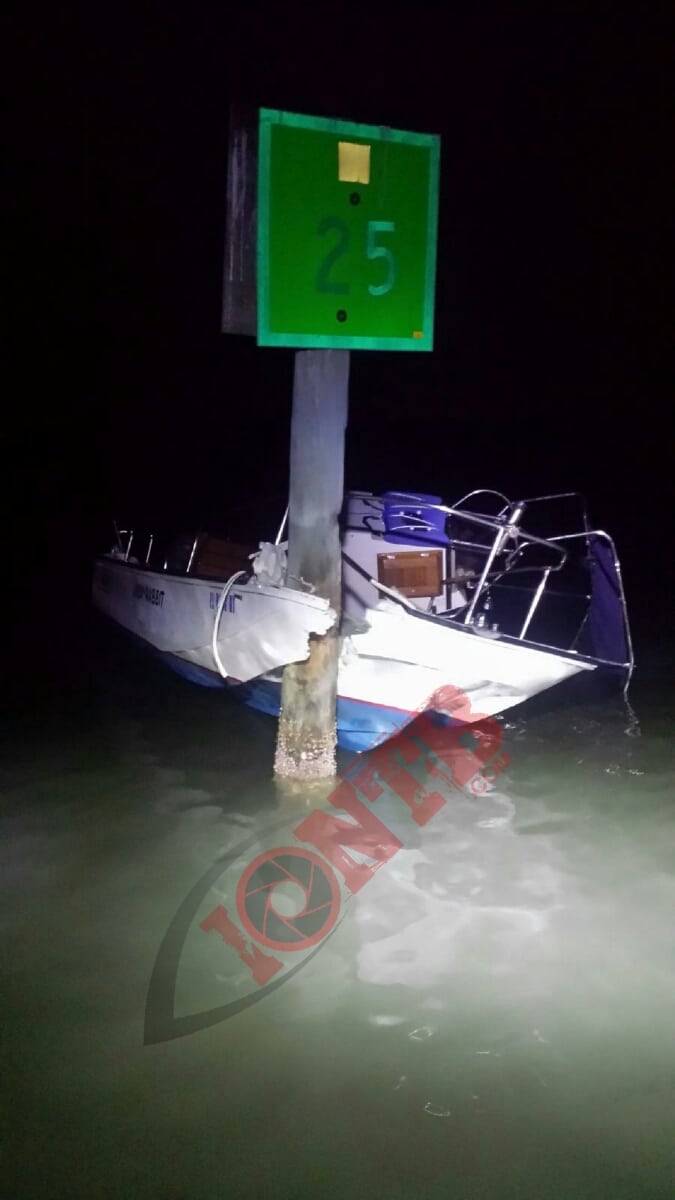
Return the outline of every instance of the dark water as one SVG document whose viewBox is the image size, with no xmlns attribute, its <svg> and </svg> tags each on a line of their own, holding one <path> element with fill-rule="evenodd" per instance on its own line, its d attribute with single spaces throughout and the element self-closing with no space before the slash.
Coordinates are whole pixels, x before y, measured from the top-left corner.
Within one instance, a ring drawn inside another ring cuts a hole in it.
<svg viewBox="0 0 675 1200">
<path fill-rule="evenodd" d="M 672 1195 L 675 1088 L 673 934 L 675 898 L 670 666 L 658 636 L 639 639 L 640 666 L 631 695 L 642 734 L 629 736 L 629 715 L 619 702 L 517 712 L 506 719 L 504 745 L 513 761 L 491 791 L 479 796 L 455 793 L 429 823 L 402 837 L 403 847 L 352 900 L 332 935 L 293 977 L 239 1014 L 187 1035 L 144 1044 L 144 1016 L 153 964 L 175 913 L 212 864 L 238 846 L 277 845 L 279 823 L 290 829 L 321 800 L 278 791 L 271 777 L 274 723 L 215 693 L 194 689 L 128 648 L 121 639 L 84 615 L 39 656 L 4 730 L 2 804 L 5 1083 L 8 1197 L 198 1200 L 335 1196 L 624 1200 Z M 229 947 L 214 934 L 189 942 L 176 989 L 176 1011 L 209 1009 L 233 986 L 251 992 L 250 974 Z M 214 883 L 209 904 L 226 899 L 222 881 Z"/>
</svg>

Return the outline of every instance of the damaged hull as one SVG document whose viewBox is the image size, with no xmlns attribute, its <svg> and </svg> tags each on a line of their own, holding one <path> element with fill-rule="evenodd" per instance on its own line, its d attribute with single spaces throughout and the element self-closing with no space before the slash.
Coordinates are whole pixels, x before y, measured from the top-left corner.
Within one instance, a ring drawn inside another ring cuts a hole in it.
<svg viewBox="0 0 675 1200">
<path fill-rule="evenodd" d="M 95 562 L 92 600 L 100 611 L 158 654 L 169 667 L 196 684 L 233 689 L 248 705 L 273 716 L 279 713 L 283 666 L 307 658 L 310 636 L 325 634 L 336 619 L 326 599 L 284 587 L 262 585 L 254 580 L 230 583 L 161 573 L 107 556 Z M 391 738 L 424 710 L 445 708 L 448 688 L 466 698 L 461 710 L 462 723 L 495 715 L 582 671 L 594 669 L 594 664 L 571 654 L 549 651 L 512 639 L 483 637 L 473 629 L 448 623 L 385 600 L 367 612 L 358 629 L 343 638 L 338 674 L 337 723 L 338 744 L 345 749 L 360 753 Z"/>
</svg>

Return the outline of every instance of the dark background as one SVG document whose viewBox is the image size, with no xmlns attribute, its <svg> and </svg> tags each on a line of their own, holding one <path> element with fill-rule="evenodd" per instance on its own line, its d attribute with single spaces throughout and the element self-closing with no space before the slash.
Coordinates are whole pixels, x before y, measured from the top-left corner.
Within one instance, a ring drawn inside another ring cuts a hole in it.
<svg viewBox="0 0 675 1200">
<path fill-rule="evenodd" d="M 11 282 L 8 321 L 12 360 L 5 411 L 5 522 L 17 614 L 28 621 L 85 611 L 91 555 L 108 544 L 110 519 L 186 527 L 221 524 L 234 505 L 262 506 L 259 537 L 273 537 L 285 503 L 293 355 L 220 334 L 228 108 L 232 100 L 441 134 L 442 159 L 435 351 L 431 354 L 352 354 L 346 485 L 365 488 L 417 488 L 453 499 L 476 485 L 495 486 L 514 496 L 576 487 L 588 493 L 595 522 L 616 534 L 637 622 L 671 606 L 663 578 L 670 561 L 671 298 L 672 130 L 672 34 L 665 5 L 585 16 L 583 7 L 479 5 L 445 13 L 422 6 L 336 5 L 269 7 L 253 3 L 243 6 L 25 7 L 11 19 L 9 217 Z"/>
</svg>

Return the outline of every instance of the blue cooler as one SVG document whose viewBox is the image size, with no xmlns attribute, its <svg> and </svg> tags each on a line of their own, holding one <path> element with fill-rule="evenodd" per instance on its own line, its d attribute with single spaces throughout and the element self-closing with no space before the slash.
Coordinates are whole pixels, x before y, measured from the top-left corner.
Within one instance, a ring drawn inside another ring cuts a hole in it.
<svg viewBox="0 0 675 1200">
<path fill-rule="evenodd" d="M 420 541 L 441 545 L 449 545 L 445 529 L 447 514 L 428 505 L 443 505 L 442 497 L 415 493 L 385 492 L 382 497 L 384 503 L 383 518 L 387 540 L 407 543 Z"/>
</svg>

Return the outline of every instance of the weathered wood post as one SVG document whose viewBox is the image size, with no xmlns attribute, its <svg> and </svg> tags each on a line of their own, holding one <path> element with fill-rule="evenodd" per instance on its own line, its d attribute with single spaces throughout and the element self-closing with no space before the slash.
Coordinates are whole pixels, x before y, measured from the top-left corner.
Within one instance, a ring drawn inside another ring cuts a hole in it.
<svg viewBox="0 0 675 1200">
<path fill-rule="evenodd" d="M 348 410 L 349 350 L 316 350 L 296 351 L 291 431 L 288 536 L 288 585 L 302 590 L 308 588 L 328 600 L 336 614 L 336 624 L 325 636 L 311 636 L 308 660 L 286 666 L 283 678 L 281 708 L 275 760 L 275 774 L 288 778 L 315 780 L 335 775 L 336 717 L 336 697 L 341 597 L 341 552 L 338 520 L 343 500 L 345 434 Z"/>
<path fill-rule="evenodd" d="M 296 351 L 290 474 L 288 584 L 297 588 L 310 587 L 329 601 L 336 614 L 336 625 L 327 635 L 311 637 L 308 660 L 285 667 L 275 766 L 276 776 L 304 781 L 326 779 L 335 773 L 335 716 L 341 576 L 338 518 L 343 498 L 344 445 L 348 403 L 349 354 L 351 350 L 431 351 L 433 346 L 434 296 L 440 141 L 437 136 L 264 108 L 252 112 L 238 106 L 232 113 L 228 157 L 227 226 L 223 302 L 223 331 L 256 336 L 258 346 L 289 347 Z"/>
</svg>

